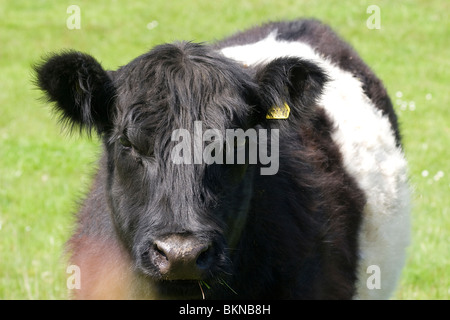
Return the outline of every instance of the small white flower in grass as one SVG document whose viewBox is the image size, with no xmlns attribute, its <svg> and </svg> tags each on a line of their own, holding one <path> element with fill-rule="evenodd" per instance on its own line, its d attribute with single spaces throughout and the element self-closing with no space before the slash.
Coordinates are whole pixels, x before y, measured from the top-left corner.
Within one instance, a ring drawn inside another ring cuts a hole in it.
<svg viewBox="0 0 450 320">
<path fill-rule="evenodd" d="M 396 93 L 396 97 L 399 98 L 400 98 L 404 95 L 403 94 L 401 91 L 397 91 Z"/>
<path fill-rule="evenodd" d="M 431 93 L 427 93 L 425 97 L 427 101 L 428 100 L 431 100 L 432 98 L 432 94 Z"/>
<path fill-rule="evenodd" d="M 406 110 L 408 105 L 407 102 L 402 102 L 401 106 L 400 107 L 400 108 L 402 111 Z"/>
<path fill-rule="evenodd" d="M 433 178 L 436 182 L 437 181 L 441 179 L 443 176 L 444 178 L 444 172 L 440 170 L 440 172 L 439 170 Z"/>
<path fill-rule="evenodd" d="M 154 20 L 150 22 L 147 25 L 147 29 L 151 30 L 157 27 L 159 23 L 157 22 L 159 21 Z"/>
<path fill-rule="evenodd" d="M 423 170 L 421 174 L 422 176 L 423 177 L 427 177 L 429 174 L 428 170 Z"/>
<path fill-rule="evenodd" d="M 408 105 L 409 105 L 409 109 L 410 111 L 414 111 L 416 108 L 415 102 L 414 101 L 410 101 Z"/>
</svg>

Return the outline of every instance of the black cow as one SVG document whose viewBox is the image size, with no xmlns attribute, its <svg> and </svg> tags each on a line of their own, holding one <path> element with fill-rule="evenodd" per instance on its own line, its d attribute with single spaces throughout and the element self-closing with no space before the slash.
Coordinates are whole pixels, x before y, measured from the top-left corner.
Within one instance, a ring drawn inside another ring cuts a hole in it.
<svg viewBox="0 0 450 320">
<path fill-rule="evenodd" d="M 402 267 L 408 238 L 408 191 L 406 169 L 396 116 L 389 98 L 381 82 L 348 44 L 344 42 L 328 27 L 314 19 L 269 23 L 235 35 L 211 45 L 186 42 L 160 45 L 115 71 L 107 71 L 91 56 L 73 50 L 55 55 L 36 67 L 38 85 L 46 94 L 67 126 L 95 132 L 101 137 L 104 149 L 93 185 L 78 214 L 76 231 L 68 242 L 69 263 L 78 266 L 81 273 L 81 288 L 73 291 L 75 298 L 146 298 L 155 299 L 188 298 L 320 299 L 387 298 L 392 293 Z"/>
</svg>

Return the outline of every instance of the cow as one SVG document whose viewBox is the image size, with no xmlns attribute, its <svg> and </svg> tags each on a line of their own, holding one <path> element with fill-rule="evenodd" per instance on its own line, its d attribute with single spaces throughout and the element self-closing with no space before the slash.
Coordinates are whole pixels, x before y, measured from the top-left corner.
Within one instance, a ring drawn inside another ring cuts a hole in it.
<svg viewBox="0 0 450 320">
<path fill-rule="evenodd" d="M 74 299 L 387 299 L 392 296 L 404 264 L 409 238 L 409 215 L 410 207 L 407 166 L 397 118 L 387 91 L 381 81 L 350 46 L 328 26 L 314 18 L 264 23 L 211 44 L 180 41 L 159 45 L 114 71 L 105 70 L 91 55 L 71 50 L 50 56 L 35 66 L 37 84 L 54 107 L 65 127 L 100 136 L 103 148 L 91 189 L 80 206 L 73 235 L 67 242 L 68 263 L 80 269 L 81 287 L 73 290 Z M 263 156 L 273 156 L 268 163 Z"/>
</svg>

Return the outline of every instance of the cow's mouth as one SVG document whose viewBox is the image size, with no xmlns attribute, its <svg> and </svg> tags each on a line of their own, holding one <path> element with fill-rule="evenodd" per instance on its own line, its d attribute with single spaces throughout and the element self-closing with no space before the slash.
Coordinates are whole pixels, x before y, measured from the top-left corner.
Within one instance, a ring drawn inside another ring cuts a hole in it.
<svg viewBox="0 0 450 320">
<path fill-rule="evenodd" d="M 201 281 L 197 280 L 162 280 L 156 282 L 155 286 L 159 296 L 165 299 L 171 300 L 172 299 L 205 299 L 205 289 Z"/>
</svg>

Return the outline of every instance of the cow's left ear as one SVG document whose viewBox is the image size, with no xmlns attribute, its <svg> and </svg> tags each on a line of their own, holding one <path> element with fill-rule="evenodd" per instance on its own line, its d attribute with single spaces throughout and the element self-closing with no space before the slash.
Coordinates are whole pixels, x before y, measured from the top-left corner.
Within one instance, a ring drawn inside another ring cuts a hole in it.
<svg viewBox="0 0 450 320">
<path fill-rule="evenodd" d="M 277 119 L 277 114 L 281 120 L 289 112 L 288 117 L 298 117 L 307 116 L 317 99 L 320 95 L 327 80 L 327 76 L 321 68 L 312 62 L 298 58 L 292 57 L 278 58 L 263 66 L 256 72 L 256 80 L 259 86 L 259 92 L 260 102 L 258 108 L 259 116 L 268 119 Z"/>
</svg>

